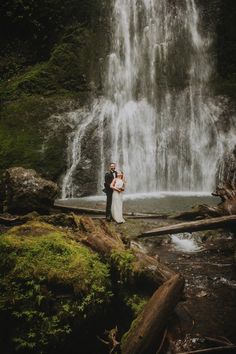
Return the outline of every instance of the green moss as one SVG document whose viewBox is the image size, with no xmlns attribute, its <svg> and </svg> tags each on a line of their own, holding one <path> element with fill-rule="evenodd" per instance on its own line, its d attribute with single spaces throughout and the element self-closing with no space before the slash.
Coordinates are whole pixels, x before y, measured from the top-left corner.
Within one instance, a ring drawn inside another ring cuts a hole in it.
<svg viewBox="0 0 236 354">
<path fill-rule="evenodd" d="M 140 295 L 136 293 L 134 294 L 126 294 L 124 297 L 124 301 L 126 305 L 132 312 L 134 318 L 138 316 L 143 309 L 146 304 L 148 300 L 148 297 L 146 296 Z"/>
<path fill-rule="evenodd" d="M 1 163 L 0 170 L 13 166 L 20 165 L 26 168 L 33 168 L 40 172 L 46 177 L 56 180 L 64 173 L 66 166 L 66 138 L 68 126 L 61 124 L 49 127 L 47 123 L 49 118 L 52 114 L 60 114 L 79 107 L 89 101 L 90 93 L 90 81 L 98 80 L 100 76 L 95 58 L 98 54 L 94 50 L 96 46 L 96 34 L 89 30 L 78 25 L 74 25 L 66 30 L 64 36 L 52 51 L 49 60 L 29 67 L 0 84 L 0 100 L 2 104 L 0 111 L 0 157 Z"/>
<path fill-rule="evenodd" d="M 133 250 L 124 250 L 120 251 L 114 250 L 111 254 L 111 262 L 119 272 L 119 274 L 121 278 L 122 281 L 124 281 L 131 275 L 132 275 L 133 266 L 135 262 L 135 257 L 132 251 Z"/>
<path fill-rule="evenodd" d="M 73 240 L 70 235 L 49 224 L 34 221 L 12 229 L 0 237 L 0 303 L 1 319 L 7 318 L 8 330 L 15 336 L 6 342 L 3 331 L 0 340 L 1 346 L 5 348 L 23 349 L 32 352 L 43 353 L 52 345 L 57 346 L 70 334 L 76 320 L 78 333 L 80 328 L 87 319 L 98 314 L 109 301 L 111 296 L 109 274 L 107 266 L 100 262 L 97 256 Z"/>
<path fill-rule="evenodd" d="M 123 349 L 127 341 L 128 337 L 130 333 L 135 331 L 135 329 L 138 325 L 140 321 L 141 320 L 137 320 L 139 319 L 137 318 L 133 320 L 129 329 L 122 337 L 121 340 L 121 351 L 123 351 Z"/>
<path fill-rule="evenodd" d="M 90 72 L 90 68 L 94 59 L 93 49 L 96 42 L 95 35 L 92 31 L 77 25 L 77 26 L 68 29 L 60 43 L 57 44 L 52 51 L 48 61 L 42 62 L 27 68 L 22 72 L 3 82 L 0 88 L 0 97 L 2 101 L 16 99 L 25 94 L 31 95 L 34 94 L 46 95 L 59 94 L 63 94 L 73 92 L 89 91 Z"/>
<path fill-rule="evenodd" d="M 51 135 L 47 123 L 47 118 L 55 112 L 62 112 L 68 109 L 73 101 L 73 96 L 63 95 L 44 97 L 37 95 L 30 96 L 25 95 L 20 99 L 6 103 L 1 112 L 0 125 L 0 156 L 1 164 L 0 169 L 2 170 L 11 166 L 21 166 L 27 168 L 33 168 L 47 177 L 55 179 L 61 174 L 64 169 L 65 160 L 63 157 L 66 147 L 65 133 L 55 131 Z"/>
<path fill-rule="evenodd" d="M 27 85 L 28 87 L 31 82 L 31 86 L 32 92 L 34 88 L 33 85 L 44 88 L 45 84 L 43 80 L 44 75 L 42 74 L 45 74 L 45 81 L 47 81 L 46 75 L 47 63 L 39 63 L 25 71 L 23 74 L 13 77 L 7 81 L 7 85 L 4 85 L 3 88 L 5 92 L 12 95 L 13 94 L 18 90 L 27 91 Z"/>
</svg>

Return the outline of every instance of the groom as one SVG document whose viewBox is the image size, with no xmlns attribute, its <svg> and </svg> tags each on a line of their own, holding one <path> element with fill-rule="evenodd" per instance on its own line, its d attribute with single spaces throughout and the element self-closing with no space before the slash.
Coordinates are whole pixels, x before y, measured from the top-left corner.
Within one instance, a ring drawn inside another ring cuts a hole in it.
<svg viewBox="0 0 236 354">
<path fill-rule="evenodd" d="M 104 192 L 105 192 L 107 197 L 106 206 L 106 219 L 107 221 L 111 221 L 111 212 L 112 196 L 113 190 L 114 189 L 110 188 L 110 185 L 113 180 L 113 179 L 117 177 L 116 166 L 116 164 L 114 163 L 110 163 L 110 169 L 105 175 Z"/>
</svg>

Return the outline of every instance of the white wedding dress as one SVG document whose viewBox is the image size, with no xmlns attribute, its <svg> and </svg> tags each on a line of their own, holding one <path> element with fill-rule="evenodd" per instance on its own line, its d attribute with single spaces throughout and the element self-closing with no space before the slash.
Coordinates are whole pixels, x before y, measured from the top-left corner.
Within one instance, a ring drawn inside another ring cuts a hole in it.
<svg viewBox="0 0 236 354">
<path fill-rule="evenodd" d="M 124 223 L 125 221 L 123 217 L 123 204 L 122 191 L 121 193 L 117 192 L 119 191 L 113 190 L 112 199 L 112 203 L 111 210 L 112 218 L 118 223 Z M 115 184 L 115 188 L 120 189 L 124 188 L 124 183 L 122 179 L 116 179 Z"/>
</svg>

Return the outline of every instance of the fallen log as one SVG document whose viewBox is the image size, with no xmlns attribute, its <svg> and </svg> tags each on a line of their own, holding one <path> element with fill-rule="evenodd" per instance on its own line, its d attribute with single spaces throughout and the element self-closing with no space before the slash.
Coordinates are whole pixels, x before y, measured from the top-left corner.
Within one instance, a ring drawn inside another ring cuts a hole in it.
<svg viewBox="0 0 236 354">
<path fill-rule="evenodd" d="M 105 218 L 105 210 L 93 208 L 84 207 L 78 206 L 66 205 L 57 201 L 55 201 L 54 206 L 55 209 L 59 209 L 63 211 L 65 211 L 83 214 L 89 214 L 99 216 L 104 216 Z M 140 219 L 144 218 L 145 219 L 166 218 L 169 216 L 166 214 L 146 213 L 142 213 L 126 212 L 125 211 L 124 216 L 128 218 Z"/>
<path fill-rule="evenodd" d="M 0 216 L 0 223 L 1 225 L 8 226 L 13 227 L 11 226 L 21 225 L 27 222 L 33 218 L 33 216 L 26 215 L 24 216 L 15 216 L 17 217 L 12 216 L 8 217 L 4 216 Z"/>
<path fill-rule="evenodd" d="M 127 218 L 125 219 L 167 219 L 169 215 L 167 214 L 146 214 L 130 213 L 126 213 L 123 215 Z"/>
<path fill-rule="evenodd" d="M 218 217 L 214 218 L 188 222 L 176 224 L 174 225 L 170 225 L 158 228 L 145 232 L 138 236 L 138 238 L 153 236 L 156 236 L 168 234 L 175 234 L 185 232 L 190 232 L 213 229 L 229 227 L 235 227 L 236 225 L 236 215 L 230 215 L 232 216 L 228 216 Z"/>
<path fill-rule="evenodd" d="M 105 211 L 101 209 L 90 208 L 86 207 L 75 206 L 62 204 L 62 203 L 55 201 L 54 204 L 54 208 L 57 209 L 64 210 L 62 211 L 77 212 L 83 214 L 104 215 L 105 213 Z"/>
<path fill-rule="evenodd" d="M 14 218 L 10 218 L 2 217 L 0 215 L 0 224 L 6 226 L 11 226 L 20 225 L 22 223 L 19 219 L 18 217 Z"/>
<path fill-rule="evenodd" d="M 153 257 L 149 256 L 138 250 L 127 250 L 127 249 L 120 236 L 115 232 L 112 229 L 107 223 L 102 220 L 97 220 L 97 225 L 90 217 L 79 217 L 74 214 L 75 221 L 77 224 L 78 229 L 76 236 L 79 241 L 104 257 L 116 259 L 119 261 L 119 257 L 127 256 L 127 252 L 129 252 L 130 263 L 127 268 L 127 278 L 129 278 L 132 283 L 141 279 L 150 282 L 155 286 L 161 284 L 175 275 L 176 273 Z"/>
<path fill-rule="evenodd" d="M 216 353 L 225 354 L 223 353 L 232 354 L 230 353 L 235 354 L 236 350 L 236 345 L 230 345 L 226 346 L 214 347 L 211 348 L 196 350 L 185 352 L 177 353 L 180 354 L 207 354 Z"/>
<path fill-rule="evenodd" d="M 142 312 L 132 324 L 130 329 L 123 337 L 121 343 L 121 350 L 122 354 L 144 354 L 149 353 L 150 348 L 155 347 L 168 320 L 176 305 L 181 297 L 184 286 L 184 279 L 179 275 L 175 275 L 158 288 L 146 305 Z"/>
</svg>

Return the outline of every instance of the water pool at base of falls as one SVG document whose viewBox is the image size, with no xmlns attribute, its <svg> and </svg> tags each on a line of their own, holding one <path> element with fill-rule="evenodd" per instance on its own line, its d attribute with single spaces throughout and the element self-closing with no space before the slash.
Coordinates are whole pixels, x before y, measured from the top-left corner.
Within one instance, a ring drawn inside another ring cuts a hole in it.
<svg viewBox="0 0 236 354">
<path fill-rule="evenodd" d="M 209 192 L 164 192 L 143 193 L 141 194 L 134 194 L 128 195 L 124 194 L 123 198 L 124 202 L 124 212 L 149 213 L 167 213 L 185 211 L 189 211 L 193 207 L 200 204 L 216 205 L 220 202 L 219 198 L 214 197 L 213 198 Z M 79 207 L 94 208 L 105 210 L 106 196 L 102 195 L 103 196 L 92 196 L 81 198 L 58 199 L 55 203 L 65 206 Z"/>
</svg>

